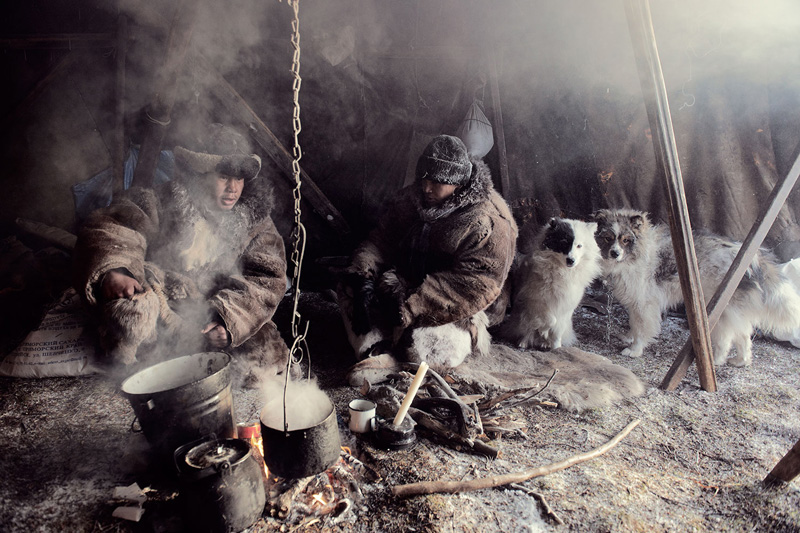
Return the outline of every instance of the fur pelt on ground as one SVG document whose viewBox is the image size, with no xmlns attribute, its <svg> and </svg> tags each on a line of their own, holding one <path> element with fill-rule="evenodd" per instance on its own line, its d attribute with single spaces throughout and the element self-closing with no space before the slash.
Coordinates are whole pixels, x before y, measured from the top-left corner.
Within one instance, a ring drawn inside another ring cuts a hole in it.
<svg viewBox="0 0 800 533">
<path fill-rule="evenodd" d="M 602 356 L 570 347 L 565 347 L 547 352 L 517 350 L 501 344 L 492 344 L 488 356 L 474 356 L 468 359 L 453 372 L 465 379 L 511 388 L 543 386 L 557 369 L 557 374 L 540 396 L 554 399 L 563 408 L 574 412 L 614 405 L 624 399 L 641 395 L 645 389 L 644 384 L 628 369 L 613 363 Z"/>
<path fill-rule="evenodd" d="M 520 257 L 510 276 L 511 290 L 511 311 L 500 329 L 500 336 L 523 348 L 554 349 L 571 344 L 576 340 L 572 325 L 572 316 L 589 284 L 600 274 L 600 251 L 593 235 L 598 225 L 577 220 L 553 218 L 539 232 L 533 244 L 531 252 Z"/>
<path fill-rule="evenodd" d="M 610 283 L 614 296 L 628 311 L 630 331 L 625 340 L 629 345 L 622 354 L 640 357 L 644 349 L 660 332 L 662 312 L 681 303 L 683 299 L 669 229 L 663 224 L 651 224 L 646 213 L 630 209 L 600 210 L 593 216 L 598 224 L 597 240 L 602 252 L 603 275 Z M 752 362 L 751 338 L 756 328 L 766 332 L 791 330 L 800 326 L 800 296 L 789 281 L 781 272 L 773 256 L 764 249 L 756 255 L 716 326 L 711 333 L 715 364 L 720 365 L 728 361 L 735 366 L 748 366 Z M 738 252 L 742 244 L 711 234 L 695 232 L 693 236 L 703 292 L 707 301 L 712 297 Z M 737 354 L 728 359 L 732 346 Z"/>
</svg>

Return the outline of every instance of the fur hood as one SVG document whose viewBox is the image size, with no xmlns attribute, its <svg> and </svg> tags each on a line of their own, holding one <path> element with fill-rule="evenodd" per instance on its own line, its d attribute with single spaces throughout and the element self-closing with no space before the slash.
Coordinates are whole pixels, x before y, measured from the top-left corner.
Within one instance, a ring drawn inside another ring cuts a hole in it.
<svg viewBox="0 0 800 533">
<path fill-rule="evenodd" d="M 413 198 L 414 204 L 421 219 L 426 222 L 431 222 L 446 217 L 460 208 L 482 202 L 488 199 L 492 190 L 494 189 L 490 171 L 488 167 L 481 159 L 471 158 L 472 168 L 472 173 L 465 184 L 457 188 L 455 192 L 441 204 L 433 207 L 425 207 L 422 202 L 422 196 L 418 181 L 412 186 L 416 194 Z"/>
</svg>

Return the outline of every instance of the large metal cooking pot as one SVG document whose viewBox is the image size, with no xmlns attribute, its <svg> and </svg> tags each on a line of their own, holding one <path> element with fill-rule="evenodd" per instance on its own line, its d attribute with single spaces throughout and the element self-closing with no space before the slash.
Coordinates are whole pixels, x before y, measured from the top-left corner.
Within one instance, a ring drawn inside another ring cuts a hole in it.
<svg viewBox="0 0 800 533">
<path fill-rule="evenodd" d="M 187 529 L 199 533 L 224 533 L 241 531 L 249 527 L 262 515 L 266 500 L 260 462 L 256 459 L 248 442 L 238 439 L 205 439 L 179 447 L 173 454 L 179 478 L 181 502 Z"/>
<path fill-rule="evenodd" d="M 341 450 L 337 419 L 333 404 L 327 399 L 329 409 L 326 417 L 320 422 L 310 427 L 286 431 L 282 428 L 271 427 L 265 423 L 265 417 L 263 411 L 261 418 L 261 431 L 265 462 L 271 474 L 286 478 L 301 478 L 319 473 L 329 468 L 338 460 Z"/>
<path fill-rule="evenodd" d="M 174 452 L 180 446 L 211 434 L 220 439 L 235 437 L 230 372 L 230 356 L 224 353 L 206 352 L 176 358 L 145 368 L 123 381 L 121 389 L 130 402 L 148 441 L 156 453 L 163 458 L 171 460 Z"/>
</svg>

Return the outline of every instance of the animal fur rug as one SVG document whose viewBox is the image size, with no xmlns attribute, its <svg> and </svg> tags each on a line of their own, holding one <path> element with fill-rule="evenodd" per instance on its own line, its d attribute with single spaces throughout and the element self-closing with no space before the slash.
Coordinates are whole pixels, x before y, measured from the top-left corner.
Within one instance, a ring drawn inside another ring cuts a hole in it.
<svg viewBox="0 0 800 533">
<path fill-rule="evenodd" d="M 525 387 L 543 386 L 552 375 L 554 370 L 558 370 L 557 374 L 540 396 L 552 398 L 563 408 L 574 412 L 613 405 L 624 399 L 641 395 L 645 389 L 644 384 L 628 369 L 613 363 L 605 357 L 569 346 L 546 352 L 527 350 L 517 350 L 502 344 L 492 344 L 489 356 L 473 355 L 452 371 L 465 380 L 491 384 L 511 389 Z"/>
</svg>

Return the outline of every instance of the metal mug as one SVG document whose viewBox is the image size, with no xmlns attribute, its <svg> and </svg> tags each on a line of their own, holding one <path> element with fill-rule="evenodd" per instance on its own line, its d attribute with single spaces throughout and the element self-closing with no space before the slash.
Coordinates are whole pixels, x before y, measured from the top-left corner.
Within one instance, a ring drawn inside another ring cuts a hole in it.
<svg viewBox="0 0 800 533">
<path fill-rule="evenodd" d="M 349 407 L 350 420 L 349 421 L 349 428 L 352 433 L 365 433 L 375 430 L 376 404 L 369 400 L 361 399 L 357 399 L 350 402 Z"/>
</svg>

